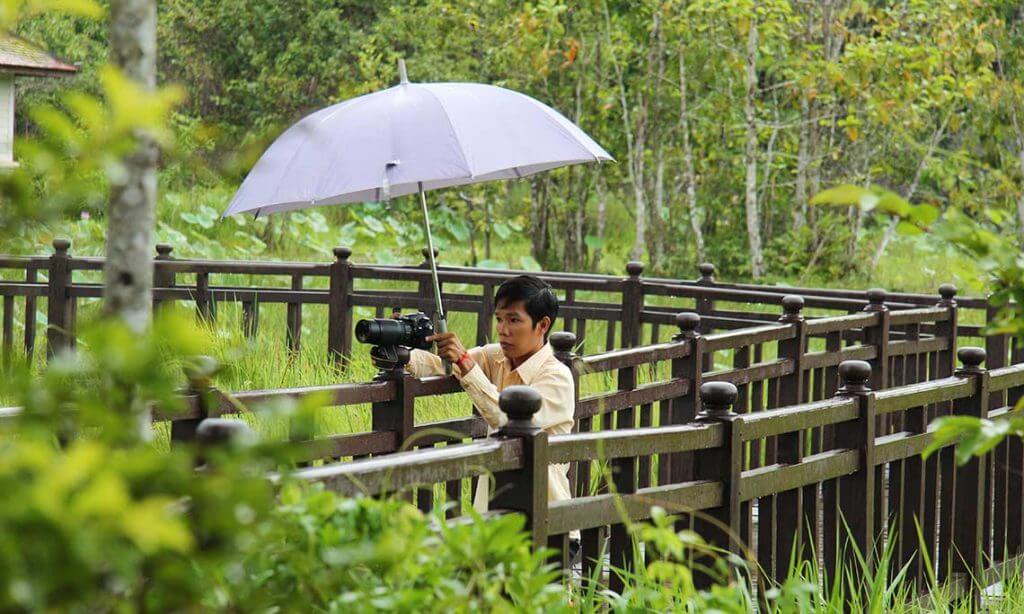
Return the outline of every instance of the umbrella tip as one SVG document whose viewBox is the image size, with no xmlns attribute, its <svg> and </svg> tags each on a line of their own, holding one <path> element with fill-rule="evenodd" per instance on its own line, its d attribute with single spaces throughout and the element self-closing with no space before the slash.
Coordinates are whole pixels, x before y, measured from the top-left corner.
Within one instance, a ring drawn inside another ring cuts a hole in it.
<svg viewBox="0 0 1024 614">
<path fill-rule="evenodd" d="M 408 84 L 409 82 L 404 59 L 400 58 L 398 60 L 398 68 L 400 80 L 400 84 Z"/>
</svg>

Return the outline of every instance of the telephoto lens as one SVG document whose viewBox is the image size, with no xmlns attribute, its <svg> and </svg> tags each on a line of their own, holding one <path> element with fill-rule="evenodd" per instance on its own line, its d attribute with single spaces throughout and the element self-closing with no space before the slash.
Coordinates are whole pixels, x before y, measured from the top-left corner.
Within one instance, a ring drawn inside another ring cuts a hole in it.
<svg viewBox="0 0 1024 614">
<path fill-rule="evenodd" d="M 360 320 L 355 326 L 355 336 L 358 341 L 365 344 L 390 347 L 399 346 L 428 350 L 432 344 L 425 339 L 433 334 L 433 327 L 429 317 L 422 313 L 407 314 L 394 319 L 380 318 Z"/>
</svg>

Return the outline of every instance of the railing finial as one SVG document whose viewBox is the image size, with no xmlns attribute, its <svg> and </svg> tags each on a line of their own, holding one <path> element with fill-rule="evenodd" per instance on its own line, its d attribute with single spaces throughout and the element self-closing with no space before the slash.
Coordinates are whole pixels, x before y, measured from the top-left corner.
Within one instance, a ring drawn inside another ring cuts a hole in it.
<svg viewBox="0 0 1024 614">
<path fill-rule="evenodd" d="M 959 371 L 964 372 L 977 372 L 981 370 L 980 365 L 986 361 L 986 350 L 980 347 L 969 346 L 960 348 L 957 352 L 957 357 L 963 366 Z"/>
<path fill-rule="evenodd" d="M 352 252 L 351 248 L 345 247 L 335 247 L 332 251 L 338 261 L 346 261 L 351 256 Z"/>
<path fill-rule="evenodd" d="M 644 270 L 645 266 L 643 262 L 637 261 L 631 261 L 626 264 L 626 271 L 630 278 L 639 278 L 642 274 Z"/>
<path fill-rule="evenodd" d="M 796 322 L 804 320 L 802 313 L 805 303 L 803 297 L 796 295 L 785 295 L 782 300 L 783 314 L 779 320 L 783 322 Z"/>
<path fill-rule="evenodd" d="M 698 269 L 701 277 L 697 282 L 707 284 L 714 283 L 716 271 L 714 264 L 706 262 L 699 264 Z"/>
<path fill-rule="evenodd" d="M 948 284 L 942 284 L 938 289 L 941 298 L 937 306 L 950 307 L 956 305 L 955 297 L 958 291 L 957 287 L 955 285 L 947 283 Z"/>
<path fill-rule="evenodd" d="M 678 334 L 673 337 L 673 341 L 681 341 L 694 338 L 699 336 L 698 329 L 700 325 L 701 319 L 700 315 L 694 312 L 681 312 L 675 315 L 675 322 L 680 331 Z"/>
<path fill-rule="evenodd" d="M 708 415 L 720 416 L 731 413 L 732 407 L 736 400 L 738 393 L 736 386 L 729 382 L 723 382 L 717 381 L 702 384 L 700 388 L 700 394 L 703 412 Z"/>
<path fill-rule="evenodd" d="M 841 363 L 838 368 L 839 381 L 840 385 L 839 394 L 845 393 L 864 392 L 869 390 L 867 384 L 870 379 L 872 370 L 871 366 L 868 362 L 859 360 L 846 360 Z"/>
<path fill-rule="evenodd" d="M 508 417 L 508 423 L 502 428 L 502 432 L 509 432 L 532 428 L 532 418 L 540 409 L 542 398 L 536 390 L 528 386 L 510 386 L 502 391 L 499 396 L 499 407 Z"/>
<path fill-rule="evenodd" d="M 70 247 L 71 243 L 69 239 L 63 238 L 57 238 L 53 240 L 52 245 L 57 253 L 63 255 L 67 253 Z"/>
<path fill-rule="evenodd" d="M 886 311 L 888 308 L 884 305 L 888 294 L 886 290 L 881 288 L 872 288 L 865 293 L 869 303 L 865 308 L 864 311 Z"/>
</svg>

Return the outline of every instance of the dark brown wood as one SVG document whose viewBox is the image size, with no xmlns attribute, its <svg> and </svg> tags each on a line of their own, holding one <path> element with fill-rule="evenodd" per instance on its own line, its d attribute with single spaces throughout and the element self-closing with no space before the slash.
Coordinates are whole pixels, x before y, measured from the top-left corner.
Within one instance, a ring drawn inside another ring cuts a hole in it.
<svg viewBox="0 0 1024 614">
<path fill-rule="evenodd" d="M 2 348 L 0 351 L 3 355 L 3 359 L 5 366 L 9 366 L 12 356 L 14 332 L 13 328 L 15 304 L 13 296 L 3 296 L 2 323 Z"/>
<path fill-rule="evenodd" d="M 328 352 L 338 365 L 351 354 L 353 325 L 350 298 L 352 291 L 352 267 L 349 261 L 352 251 L 346 247 L 334 248 L 335 262 L 331 264 L 330 275 L 330 284 L 328 310 Z"/>
<path fill-rule="evenodd" d="M 205 321 L 212 321 L 215 315 L 215 309 L 209 286 L 209 274 L 204 272 L 196 273 L 196 287 L 194 295 L 198 317 Z"/>
<path fill-rule="evenodd" d="M 652 503 L 658 504 L 671 513 L 687 512 L 693 510 L 701 510 L 722 505 L 722 484 L 717 481 L 700 481 L 681 484 L 661 485 L 640 490 L 631 494 L 603 494 L 580 497 L 565 501 L 552 502 L 548 513 L 549 533 L 564 533 L 576 528 L 584 532 L 601 528 L 609 524 L 622 521 L 621 509 L 625 509 L 629 520 L 644 520 L 650 517 Z"/>
<path fill-rule="evenodd" d="M 254 339 L 258 333 L 259 321 L 259 314 L 257 302 L 252 301 L 244 301 L 242 304 L 242 331 L 246 339 Z"/>
<path fill-rule="evenodd" d="M 952 573 L 963 573 L 975 578 L 981 577 L 984 566 L 984 516 L 986 487 L 985 460 L 973 457 L 966 463 L 957 467 L 954 489 L 952 539 L 950 558 Z M 963 367 L 957 370 L 956 376 L 972 379 L 976 384 L 975 392 L 972 396 L 955 401 L 953 410 L 956 415 L 985 418 L 988 411 L 989 394 L 987 372 L 979 366 L 986 355 L 978 349 L 963 348 L 958 355 L 964 363 Z M 972 599 L 977 603 L 978 594 L 972 591 Z"/>
<path fill-rule="evenodd" d="M 739 554 L 742 546 L 735 537 L 740 533 L 741 483 L 743 448 L 740 432 L 743 418 L 731 410 L 737 391 L 734 385 L 722 382 L 702 384 L 700 391 L 702 410 L 697 419 L 701 424 L 716 424 L 722 427 L 723 440 L 722 445 L 697 452 L 694 456 L 694 478 L 699 481 L 717 481 L 722 483 L 722 503 L 702 514 L 695 514 L 693 522 L 695 531 L 711 546 L 724 552 Z M 704 588 L 728 580 L 705 573 L 698 566 L 694 574 L 694 581 L 698 588 Z"/>
<path fill-rule="evenodd" d="M 578 460 L 599 458 L 605 460 L 673 452 L 683 452 L 713 448 L 722 445 L 723 430 L 715 425 L 691 424 L 668 425 L 656 428 L 628 428 L 604 431 L 551 436 L 549 442 L 549 457 L 551 463 L 564 463 Z"/>
<path fill-rule="evenodd" d="M 63 349 L 70 347 L 70 304 L 68 292 L 68 287 L 71 282 L 71 274 L 69 268 L 69 252 L 70 242 L 64 239 L 53 240 L 54 253 L 50 257 L 48 275 L 47 340 L 47 356 L 51 357 Z"/>
<path fill-rule="evenodd" d="M 648 384 L 630 389 L 586 397 L 577 401 L 576 418 L 588 417 L 627 409 L 640 404 L 646 404 L 674 398 L 685 395 L 690 391 L 691 385 L 688 380 L 680 379 L 674 379 Z"/>
<path fill-rule="evenodd" d="M 875 432 L 874 398 L 868 386 L 870 379 L 870 364 L 850 361 L 839 367 L 840 386 L 837 396 L 856 400 L 859 410 L 858 419 L 835 431 L 836 448 L 856 451 L 859 461 L 854 472 L 823 483 L 824 579 L 829 584 L 835 579 L 845 584 L 847 580 L 843 574 L 854 574 L 855 587 L 860 572 L 871 573 L 874 561 L 874 540 L 876 532 L 873 526 L 876 503 L 874 499 L 875 460 L 874 455 Z"/>
<path fill-rule="evenodd" d="M 635 565 L 633 544 L 628 525 L 620 523 L 610 524 L 609 553 L 609 563 L 613 569 L 623 570 L 627 572 L 633 570 Z M 616 492 L 626 494 L 635 493 L 638 487 L 637 474 L 638 465 L 636 457 L 621 457 L 611 460 L 612 482 Z M 636 425 L 636 415 L 634 406 L 627 406 L 615 413 L 615 428 L 619 430 L 633 429 Z M 632 391 L 637 386 L 637 367 L 631 367 L 618 370 L 618 390 L 623 391 Z M 609 576 L 609 589 L 621 593 L 625 586 L 627 576 L 612 571 Z M 670 396 L 679 394 L 674 392 Z M 629 329 L 624 328 L 624 333 Z"/>
<path fill-rule="evenodd" d="M 524 464 L 523 441 L 517 438 L 507 439 L 491 439 L 463 445 L 408 451 L 350 462 L 300 469 L 292 474 L 296 479 L 323 483 L 327 488 L 345 496 L 376 495 L 388 492 L 397 492 L 408 487 L 476 476 L 484 472 L 498 473 L 522 468 Z"/>
<path fill-rule="evenodd" d="M 36 327 L 37 297 L 33 295 L 25 297 L 24 322 L 24 345 L 26 358 L 30 363 L 36 344 Z M 25 280 L 26 284 L 35 284 L 37 281 L 37 270 L 35 267 L 26 269 Z"/>
<path fill-rule="evenodd" d="M 817 541 L 807 532 L 816 532 L 817 520 L 816 505 L 817 497 L 811 488 L 799 488 L 778 492 L 774 498 L 766 501 L 768 507 L 766 516 L 776 521 L 776 556 L 773 580 L 778 583 L 784 582 L 789 573 L 788 560 L 801 561 L 813 559 L 812 551 Z M 802 312 L 804 301 L 800 296 L 789 295 L 783 298 L 784 313 L 778 321 L 793 328 L 793 336 L 778 342 L 778 357 L 793 364 L 789 374 L 778 378 L 778 404 L 783 407 L 802 403 L 804 397 L 802 360 L 807 350 L 806 325 Z M 777 436 L 777 461 L 781 464 L 799 465 L 803 456 L 805 444 L 805 431 L 801 429 L 782 433 Z"/>
<path fill-rule="evenodd" d="M 301 349 L 302 319 L 302 302 L 291 302 L 287 304 L 286 327 L 286 344 L 289 350 L 294 353 L 298 353 Z M 291 286 L 292 290 L 301 291 L 303 288 L 303 277 L 300 275 L 293 275 L 291 281 Z"/>
<path fill-rule="evenodd" d="M 530 536 L 534 550 L 546 546 L 549 532 L 547 519 L 548 507 L 548 433 L 532 425 L 532 417 L 541 407 L 541 395 L 527 386 L 513 386 L 503 390 L 499 399 L 500 408 L 509 416 L 508 422 L 499 432 L 500 437 L 520 443 L 522 452 L 522 463 L 520 467 L 495 473 L 494 490 L 489 509 L 518 511 L 526 516 L 526 530 Z"/>
</svg>

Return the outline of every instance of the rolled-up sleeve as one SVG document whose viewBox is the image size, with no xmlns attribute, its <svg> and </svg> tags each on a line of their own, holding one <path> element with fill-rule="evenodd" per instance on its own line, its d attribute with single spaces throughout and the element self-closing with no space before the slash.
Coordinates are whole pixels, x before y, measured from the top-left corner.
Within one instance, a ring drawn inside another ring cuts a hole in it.
<svg viewBox="0 0 1024 614">
<path fill-rule="evenodd" d="M 566 370 L 559 369 L 547 371 L 528 384 L 541 395 L 541 407 L 532 420 L 533 425 L 544 430 L 549 430 L 561 424 L 572 424 L 574 413 L 574 386 L 571 374 Z M 497 429 L 507 424 L 507 416 L 498 406 L 499 390 L 484 374 L 478 365 L 461 379 L 464 388 L 484 418 L 492 428 Z"/>
</svg>

